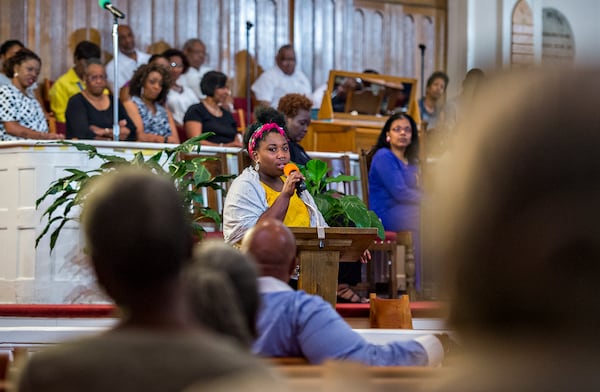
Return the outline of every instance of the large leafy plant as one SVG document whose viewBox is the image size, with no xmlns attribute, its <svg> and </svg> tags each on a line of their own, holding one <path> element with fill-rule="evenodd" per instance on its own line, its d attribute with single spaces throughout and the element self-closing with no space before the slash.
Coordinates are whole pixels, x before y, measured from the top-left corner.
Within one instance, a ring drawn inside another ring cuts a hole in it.
<svg viewBox="0 0 600 392">
<path fill-rule="evenodd" d="M 318 159 L 314 159 L 307 162 L 306 165 L 300 168 L 306 180 L 307 189 L 313 197 L 317 206 L 325 219 L 328 225 L 334 227 L 347 227 L 351 226 L 360 227 L 374 227 L 378 229 L 378 236 L 383 239 L 385 234 L 381 221 L 373 211 L 369 210 L 362 200 L 358 196 L 343 194 L 336 190 L 330 189 L 329 185 L 333 183 L 351 182 L 357 180 L 358 177 L 340 174 L 334 177 L 327 176 L 329 169 L 326 163 Z"/>
<path fill-rule="evenodd" d="M 64 141 L 58 142 L 75 148 L 88 154 L 89 159 L 101 159 L 101 164 L 97 168 L 85 171 L 74 168 L 66 168 L 67 175 L 52 182 L 47 190 L 36 202 L 36 209 L 46 198 L 52 203 L 47 207 L 42 216 L 48 218 L 45 227 L 36 239 L 36 248 L 41 239 L 50 232 L 50 251 L 54 249 L 62 229 L 67 222 L 79 220 L 79 214 L 73 213 L 74 209 L 84 204 L 90 190 L 90 185 L 98 176 L 125 166 L 133 166 L 145 168 L 157 174 L 169 175 L 173 180 L 175 185 L 182 195 L 184 206 L 190 213 L 193 233 L 201 239 L 205 229 L 199 222 L 208 218 L 220 225 L 221 218 L 218 212 L 203 206 L 202 194 L 199 190 L 205 187 L 225 191 L 222 185 L 235 176 L 225 175 L 213 177 L 203 163 L 208 160 L 217 159 L 210 157 L 199 157 L 191 159 L 179 159 L 180 153 L 194 153 L 200 151 L 200 141 L 205 139 L 214 133 L 207 133 L 190 139 L 179 145 L 161 150 L 147 158 L 139 151 L 135 153 L 132 159 L 128 160 L 121 156 L 100 153 L 94 146 L 88 144 Z"/>
</svg>

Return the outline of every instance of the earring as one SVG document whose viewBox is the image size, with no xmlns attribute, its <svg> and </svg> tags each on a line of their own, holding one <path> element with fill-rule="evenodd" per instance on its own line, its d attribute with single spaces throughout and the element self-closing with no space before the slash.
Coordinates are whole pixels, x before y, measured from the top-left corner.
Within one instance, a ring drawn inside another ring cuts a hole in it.
<svg viewBox="0 0 600 392">
<path fill-rule="evenodd" d="M 13 76 L 14 77 L 18 77 L 19 76 L 18 72 L 15 72 Z"/>
<path fill-rule="evenodd" d="M 143 98 L 144 96 L 144 87 L 141 87 L 140 92 L 140 97 Z"/>
<path fill-rule="evenodd" d="M 387 140 L 385 141 L 389 143 L 391 139 L 390 138 L 388 135 L 385 140 Z"/>
<path fill-rule="evenodd" d="M 254 168 L 256 172 L 257 171 L 258 173 L 259 169 L 259 164 L 258 160 L 255 164 Z"/>
</svg>

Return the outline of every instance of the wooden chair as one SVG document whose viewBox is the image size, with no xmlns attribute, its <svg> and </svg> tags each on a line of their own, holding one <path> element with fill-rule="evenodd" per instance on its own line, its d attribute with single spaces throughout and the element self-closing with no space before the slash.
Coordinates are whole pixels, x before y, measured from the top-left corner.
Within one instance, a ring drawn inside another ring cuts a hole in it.
<svg viewBox="0 0 600 392">
<path fill-rule="evenodd" d="M 238 173 L 242 173 L 243 170 L 249 166 L 253 164 L 252 160 L 249 155 L 247 151 L 244 149 L 240 149 L 237 154 L 238 169 Z"/>
<path fill-rule="evenodd" d="M 182 143 L 189 139 L 185 130 L 184 126 L 176 126 L 176 128 L 180 142 L 181 143 Z"/>
<path fill-rule="evenodd" d="M 238 132 L 242 133 L 243 134 L 245 132 L 246 128 L 246 121 L 245 117 L 244 110 L 240 108 L 239 108 L 232 110 L 232 116 L 233 116 L 236 123 Z"/>
<path fill-rule="evenodd" d="M 215 177 L 228 174 L 227 161 L 226 153 L 222 152 L 218 152 L 214 155 L 197 153 L 180 153 L 179 158 L 181 160 L 192 160 L 196 158 L 214 158 L 209 160 L 205 160 L 202 164 L 210 173 L 212 177 Z M 223 191 L 219 189 L 205 188 L 201 188 L 203 205 L 201 206 L 210 208 L 218 212 L 222 216 L 225 195 Z M 221 224 L 218 224 L 210 218 L 205 218 L 198 220 L 207 232 L 220 232 L 222 229 Z M 224 184 L 224 188 L 226 188 L 226 184 Z"/>
<path fill-rule="evenodd" d="M 401 262 L 404 268 L 406 283 L 406 290 L 410 298 L 414 300 L 417 294 L 415 286 L 416 276 L 416 271 L 413 248 L 412 235 L 411 231 L 394 232 L 386 231 L 384 240 L 376 240 L 369 249 L 378 252 L 383 252 L 388 273 L 388 289 L 390 298 L 396 298 L 398 290 L 398 273 Z M 369 207 L 368 182 L 368 176 L 371 160 L 376 150 L 372 149 L 368 151 L 362 150 L 359 156 L 359 162 L 361 177 L 361 188 L 364 203 Z M 374 263 L 370 263 L 368 269 L 369 282 L 374 282 Z M 371 290 L 375 290 L 372 285 Z"/>
<path fill-rule="evenodd" d="M 403 295 L 398 298 L 390 299 L 380 298 L 374 293 L 370 293 L 370 307 L 369 320 L 371 328 L 390 328 L 413 329 L 412 318 L 410 307 L 410 303 L 408 295 Z"/>
<path fill-rule="evenodd" d="M 11 364 L 11 356 L 12 356 L 10 351 L 2 350 L 0 353 L 0 392 L 11 390 L 8 381 L 9 368 Z"/>
</svg>

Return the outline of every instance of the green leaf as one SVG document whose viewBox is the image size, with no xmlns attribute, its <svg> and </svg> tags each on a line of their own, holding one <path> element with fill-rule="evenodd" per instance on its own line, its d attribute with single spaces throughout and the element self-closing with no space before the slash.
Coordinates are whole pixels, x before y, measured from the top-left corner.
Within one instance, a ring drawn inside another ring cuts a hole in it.
<svg viewBox="0 0 600 392">
<path fill-rule="evenodd" d="M 50 249 L 51 253 L 54 248 L 59 235 L 63 226 L 71 219 L 67 218 L 63 218 L 63 219 L 58 226 L 52 233 L 50 239 Z"/>
<path fill-rule="evenodd" d="M 349 182 L 355 181 L 359 179 L 356 176 L 344 175 L 341 174 L 335 177 L 325 177 L 324 181 L 328 184 L 330 183 Z"/>
</svg>

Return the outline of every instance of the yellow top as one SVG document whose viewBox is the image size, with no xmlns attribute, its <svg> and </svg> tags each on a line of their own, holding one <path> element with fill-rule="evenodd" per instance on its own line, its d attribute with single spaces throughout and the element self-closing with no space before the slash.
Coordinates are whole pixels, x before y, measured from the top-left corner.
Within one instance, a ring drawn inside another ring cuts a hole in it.
<svg viewBox="0 0 600 392">
<path fill-rule="evenodd" d="M 308 208 L 295 192 L 291 198 L 287 212 L 283 222 L 287 227 L 310 227 L 310 217 Z M 267 205 L 271 207 L 276 199 L 281 193 L 274 190 L 262 182 L 261 183 L 266 192 Z"/>
</svg>

